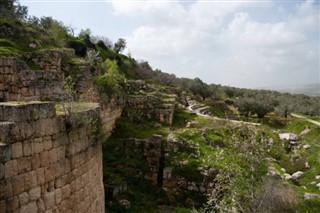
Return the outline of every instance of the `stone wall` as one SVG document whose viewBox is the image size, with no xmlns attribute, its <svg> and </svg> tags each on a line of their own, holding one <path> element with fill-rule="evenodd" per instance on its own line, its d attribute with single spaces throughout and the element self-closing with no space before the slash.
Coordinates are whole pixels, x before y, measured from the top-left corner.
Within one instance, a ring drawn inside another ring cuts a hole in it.
<svg viewBox="0 0 320 213">
<path fill-rule="evenodd" d="M 1 103 L 0 109 L 0 212 L 75 212 L 104 212 L 104 190 L 102 176 L 102 157 L 101 144 L 96 141 L 96 127 L 93 121 L 99 118 L 99 107 L 94 107 L 75 114 L 71 123 L 71 128 L 66 128 L 66 120 L 64 114 L 57 115 L 54 105 L 50 103 L 30 102 L 28 103 Z"/>
<path fill-rule="evenodd" d="M 158 97 L 154 95 L 134 95 L 132 96 L 128 96 L 126 99 L 126 106 L 127 108 L 136 110 L 139 114 L 150 119 L 151 118 L 158 120 L 162 123 L 171 125 L 172 123 L 174 113 L 175 99 L 169 100 L 164 100 L 160 97 Z"/>
<path fill-rule="evenodd" d="M 166 141 L 159 135 L 155 135 L 149 139 L 141 139 L 131 138 L 121 142 L 124 144 L 122 146 L 126 152 L 133 152 L 137 154 L 142 154 L 146 159 L 150 171 L 144 175 L 144 179 L 150 180 L 153 184 L 163 188 L 166 191 L 174 195 L 178 195 L 182 193 L 197 193 L 204 196 L 211 195 L 214 189 L 215 183 L 215 178 L 218 172 L 218 171 L 212 168 L 207 168 L 199 167 L 195 172 L 199 173 L 200 180 L 189 180 L 182 175 L 175 172 L 175 167 L 178 165 L 173 165 L 173 162 L 169 162 L 168 156 L 170 152 L 179 152 L 179 149 L 185 148 L 189 144 L 185 144 L 180 141 Z M 180 162 L 178 166 L 188 166 L 188 161 L 184 162 Z"/>
<path fill-rule="evenodd" d="M 45 71 L 35 71 L 29 70 L 26 64 L 22 61 L 16 58 L 0 58 L 0 101 L 23 101 L 46 100 L 53 100 L 60 99 L 64 92 L 63 87 L 64 81 L 64 77 L 62 72 Z"/>
<path fill-rule="evenodd" d="M 36 56 L 33 57 L 32 60 L 41 70 L 48 71 L 61 71 L 63 70 L 63 66 L 66 66 L 66 62 L 65 65 L 62 60 L 67 57 L 74 57 L 75 53 L 74 49 L 70 49 L 65 48 L 61 49 L 44 49 L 38 50 Z"/>
</svg>

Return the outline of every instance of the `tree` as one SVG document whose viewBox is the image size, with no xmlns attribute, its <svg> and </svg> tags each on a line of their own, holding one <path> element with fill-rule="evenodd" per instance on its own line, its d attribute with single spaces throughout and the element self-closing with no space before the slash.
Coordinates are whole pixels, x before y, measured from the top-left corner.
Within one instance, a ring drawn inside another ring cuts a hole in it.
<svg viewBox="0 0 320 213">
<path fill-rule="evenodd" d="M 190 87 L 190 91 L 195 95 L 200 95 L 203 101 L 205 101 L 206 98 L 210 96 L 210 93 L 208 85 L 205 83 L 199 78 L 195 78 L 191 83 Z"/>
<path fill-rule="evenodd" d="M 7 16 L 16 18 L 21 20 L 25 20 L 27 18 L 28 12 L 28 8 L 25 6 L 20 5 L 16 0 L 0 0 L 0 14 L 3 16 Z"/>
<path fill-rule="evenodd" d="M 92 33 L 90 29 L 88 28 L 85 29 L 81 29 L 81 30 L 78 36 L 80 38 L 84 38 L 82 39 L 89 37 L 89 39 Z"/>
<path fill-rule="evenodd" d="M 121 93 L 123 89 L 121 85 L 122 84 L 124 80 L 124 76 L 120 73 L 120 69 L 118 65 L 116 60 L 112 60 L 108 59 L 102 64 L 102 68 L 106 70 L 106 72 L 101 76 L 95 79 L 97 84 L 103 92 L 105 92 L 109 95 L 119 94 Z"/>
<path fill-rule="evenodd" d="M 119 53 L 123 51 L 126 47 L 126 40 L 122 38 L 117 39 L 119 40 L 114 44 L 114 51 L 117 53 Z"/>
</svg>

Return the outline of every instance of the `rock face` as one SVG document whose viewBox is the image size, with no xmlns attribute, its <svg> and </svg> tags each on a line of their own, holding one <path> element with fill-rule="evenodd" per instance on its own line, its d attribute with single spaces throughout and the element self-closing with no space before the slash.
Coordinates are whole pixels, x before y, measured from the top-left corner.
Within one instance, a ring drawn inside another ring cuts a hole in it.
<svg viewBox="0 0 320 213">
<path fill-rule="evenodd" d="M 50 103 L 31 103 L 27 104 L 0 104 L 0 132 L 6 132 L 6 135 L 1 134 L 1 140 L 7 150 L 6 155 L 0 162 L 0 168 L 4 168 L 4 175 L 0 176 L 0 202 L 5 212 L 45 212 L 49 211 L 72 212 L 104 212 L 104 190 L 102 176 L 102 157 L 101 144 L 96 142 L 93 136 L 95 127 L 93 126 L 92 119 L 98 119 L 100 115 L 99 107 L 97 106 L 75 115 L 82 119 L 86 124 L 79 126 L 74 126 L 68 131 L 67 131 L 64 117 L 56 115 L 55 106 Z"/>
</svg>

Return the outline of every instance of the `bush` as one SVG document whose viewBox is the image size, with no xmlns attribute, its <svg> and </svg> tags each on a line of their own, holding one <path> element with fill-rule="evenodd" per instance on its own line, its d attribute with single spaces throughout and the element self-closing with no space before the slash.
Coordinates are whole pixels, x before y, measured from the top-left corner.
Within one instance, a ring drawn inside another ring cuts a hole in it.
<svg viewBox="0 0 320 213">
<path fill-rule="evenodd" d="M 67 43 L 68 47 L 73 48 L 75 50 L 75 54 L 81 57 L 85 57 L 87 51 L 87 47 L 85 43 L 83 41 L 79 40 L 72 40 Z"/>
<path fill-rule="evenodd" d="M 122 84 L 124 80 L 124 76 L 120 73 L 119 68 L 117 64 L 117 61 L 107 59 L 102 65 L 102 66 L 106 71 L 103 75 L 95 79 L 96 83 L 100 88 L 101 91 L 107 93 L 108 95 L 121 94 L 123 91 Z"/>
</svg>

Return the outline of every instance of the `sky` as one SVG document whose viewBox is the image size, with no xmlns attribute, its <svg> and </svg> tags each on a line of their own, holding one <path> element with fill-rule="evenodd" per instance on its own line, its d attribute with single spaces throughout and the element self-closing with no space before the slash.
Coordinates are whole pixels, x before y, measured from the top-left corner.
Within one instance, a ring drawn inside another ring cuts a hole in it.
<svg viewBox="0 0 320 213">
<path fill-rule="evenodd" d="M 210 0 L 112 0 L 108 1 L 96 0 L 89 1 L 81 0 L 20 0 L 19 2 L 29 8 L 29 15 L 42 16 L 51 16 L 67 25 L 73 26 L 76 32 L 87 28 L 91 29 L 93 35 L 105 36 L 115 42 L 120 38 L 125 38 L 127 42 L 127 47 L 123 54 L 129 54 L 136 59 L 147 61 L 153 67 L 168 73 L 173 73 L 178 77 L 199 78 L 208 83 L 250 88 L 268 87 L 320 83 L 320 1 L 270 0 L 222 0 L 218 1 Z"/>
</svg>

